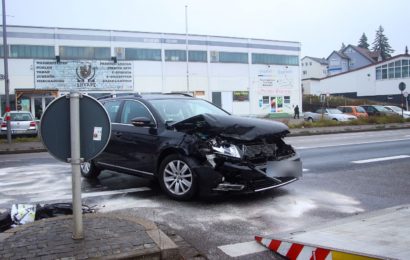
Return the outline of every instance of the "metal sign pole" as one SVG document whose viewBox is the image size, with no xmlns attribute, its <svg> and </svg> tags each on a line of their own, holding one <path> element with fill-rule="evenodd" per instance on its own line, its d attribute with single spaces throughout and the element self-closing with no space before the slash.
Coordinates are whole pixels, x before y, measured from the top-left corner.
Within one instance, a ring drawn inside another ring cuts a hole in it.
<svg viewBox="0 0 410 260">
<path fill-rule="evenodd" d="M 4 69 L 5 91 L 5 100 L 6 104 L 5 108 L 6 116 L 5 118 L 7 126 L 7 133 L 6 131 L 8 145 L 9 144 L 11 144 L 11 132 L 10 111 L 10 101 L 9 92 L 10 92 L 9 88 L 8 57 L 8 49 L 7 38 L 6 17 L 6 13 L 5 0 L 2 0 L 2 18 L 3 24 L 2 26 L 3 30 L 3 39 L 4 61 Z"/>
<path fill-rule="evenodd" d="M 77 92 L 73 92 L 69 94 L 70 100 L 70 125 L 71 147 L 71 155 L 72 177 L 72 187 L 73 221 L 74 226 L 73 239 L 83 239 L 83 229 L 82 212 L 81 189 L 81 178 L 80 165 L 81 161 L 80 156 L 81 156 L 80 151 L 80 102 L 81 94 Z"/>
</svg>

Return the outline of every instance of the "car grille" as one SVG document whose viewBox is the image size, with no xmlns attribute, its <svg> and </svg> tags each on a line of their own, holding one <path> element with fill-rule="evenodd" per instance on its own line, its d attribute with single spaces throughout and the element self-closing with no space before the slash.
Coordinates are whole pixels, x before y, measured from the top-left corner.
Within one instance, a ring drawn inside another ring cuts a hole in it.
<svg viewBox="0 0 410 260">
<path fill-rule="evenodd" d="M 265 160 L 268 158 L 272 158 L 275 156 L 276 146 L 275 144 L 254 144 L 252 145 L 243 145 L 244 155 L 244 157 L 250 160 L 258 160 L 262 159 Z"/>
</svg>

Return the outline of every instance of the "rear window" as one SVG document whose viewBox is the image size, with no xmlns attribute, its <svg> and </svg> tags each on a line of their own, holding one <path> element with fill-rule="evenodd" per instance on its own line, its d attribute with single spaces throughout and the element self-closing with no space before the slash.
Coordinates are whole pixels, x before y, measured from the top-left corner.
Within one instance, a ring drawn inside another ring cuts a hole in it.
<svg viewBox="0 0 410 260">
<path fill-rule="evenodd" d="M 12 121 L 32 121 L 33 119 L 31 114 L 29 113 L 10 113 L 11 122 Z"/>
</svg>

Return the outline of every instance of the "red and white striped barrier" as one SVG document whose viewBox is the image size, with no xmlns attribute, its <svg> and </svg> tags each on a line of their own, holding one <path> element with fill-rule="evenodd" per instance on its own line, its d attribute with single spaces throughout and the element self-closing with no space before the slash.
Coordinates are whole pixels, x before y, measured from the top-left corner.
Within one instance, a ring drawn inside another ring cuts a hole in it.
<svg viewBox="0 0 410 260">
<path fill-rule="evenodd" d="M 255 236 L 255 240 L 265 246 L 269 249 L 277 253 L 286 257 L 291 260 L 325 260 L 346 259 L 346 260 L 353 259 L 360 260 L 377 259 L 370 257 L 344 252 L 316 247 L 309 246 L 296 243 L 292 243 L 273 239 L 263 238 L 259 236 Z"/>
</svg>

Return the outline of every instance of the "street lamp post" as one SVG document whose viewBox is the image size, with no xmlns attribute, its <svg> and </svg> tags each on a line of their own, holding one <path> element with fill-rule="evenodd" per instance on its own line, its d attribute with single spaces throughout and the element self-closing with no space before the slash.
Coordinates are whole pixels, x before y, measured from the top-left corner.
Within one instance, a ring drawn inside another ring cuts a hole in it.
<svg viewBox="0 0 410 260">
<path fill-rule="evenodd" d="M 7 140 L 8 144 L 11 144 L 11 134 L 10 113 L 10 104 L 9 89 L 9 85 L 8 64 L 8 48 L 7 41 L 6 20 L 6 15 L 5 0 L 2 0 L 2 18 L 3 26 L 2 24 L 3 30 L 3 39 L 4 61 L 4 69 L 5 91 L 5 100 L 6 104 L 5 108 L 6 116 L 5 118 L 7 126 Z"/>
</svg>

